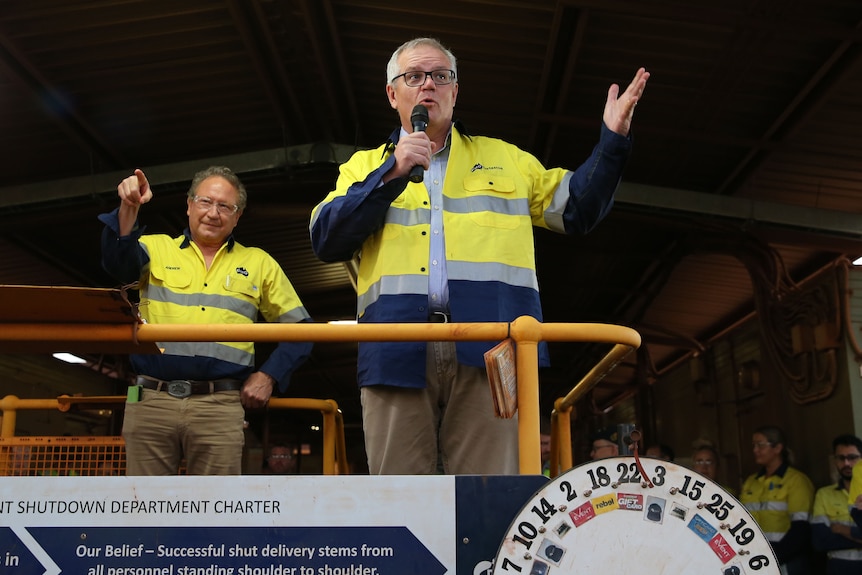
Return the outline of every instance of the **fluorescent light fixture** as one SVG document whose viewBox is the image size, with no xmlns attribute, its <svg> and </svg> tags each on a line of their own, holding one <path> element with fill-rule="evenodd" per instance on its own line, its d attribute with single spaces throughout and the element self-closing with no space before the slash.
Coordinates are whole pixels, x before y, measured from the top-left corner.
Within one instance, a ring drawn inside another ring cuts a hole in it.
<svg viewBox="0 0 862 575">
<path fill-rule="evenodd" d="M 87 360 L 67 352 L 61 352 L 55 353 L 53 355 L 55 358 L 68 363 L 76 364 L 80 364 L 87 363 Z"/>
<path fill-rule="evenodd" d="M 852 265 L 857 266 L 862 266 L 862 256 L 861 256 L 852 261 Z"/>
</svg>

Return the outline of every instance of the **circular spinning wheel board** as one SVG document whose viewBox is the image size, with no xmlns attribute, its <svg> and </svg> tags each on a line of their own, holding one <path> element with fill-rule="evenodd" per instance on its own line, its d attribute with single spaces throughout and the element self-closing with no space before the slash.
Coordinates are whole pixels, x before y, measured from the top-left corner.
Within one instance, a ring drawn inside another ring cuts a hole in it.
<svg viewBox="0 0 862 575">
<path fill-rule="evenodd" d="M 550 575 L 611 573 L 621 575 L 682 574 L 713 575 L 779 575 L 779 567 L 771 547 L 753 518 L 737 500 L 718 485 L 700 474 L 672 463 L 646 458 L 639 460 L 650 482 L 644 479 L 633 457 L 616 457 L 591 462 L 572 469 L 549 482 L 527 502 L 508 529 L 494 561 L 492 575 Z"/>
</svg>

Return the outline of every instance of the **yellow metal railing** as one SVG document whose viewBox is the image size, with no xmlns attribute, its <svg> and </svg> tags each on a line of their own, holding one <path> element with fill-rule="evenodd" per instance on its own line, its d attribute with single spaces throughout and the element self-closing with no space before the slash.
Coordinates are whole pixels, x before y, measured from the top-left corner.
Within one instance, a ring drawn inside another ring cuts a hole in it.
<svg viewBox="0 0 862 575">
<path fill-rule="evenodd" d="M 574 405 L 582 398 L 606 375 L 616 367 L 637 345 L 618 343 L 579 381 L 565 397 L 556 400 L 551 418 L 551 477 L 557 476 L 556 470 L 568 470 L 573 466 L 571 428 L 571 415 Z M 638 346 L 640 339 L 638 335 Z"/>
<path fill-rule="evenodd" d="M 125 458 L 124 443 L 121 437 L 14 437 L 18 411 L 56 409 L 66 413 L 74 405 L 112 404 L 124 405 L 126 396 L 62 396 L 55 399 L 21 399 L 11 394 L 0 399 L 2 415 L 0 426 L 0 476 L 7 475 L 121 475 L 125 473 Z M 298 398 L 270 398 L 268 409 L 303 409 L 320 411 L 323 419 L 323 475 L 348 474 L 343 419 L 342 414 L 334 400 Z"/>
<path fill-rule="evenodd" d="M 591 342 L 614 344 L 613 348 L 555 409 L 557 416 L 566 417 L 575 401 L 591 388 L 641 342 L 639 334 L 630 328 L 605 324 L 541 323 L 531 317 L 523 316 L 510 323 L 466 323 L 428 324 L 424 323 L 339 325 L 306 323 L 300 324 L 263 323 L 239 325 L 230 324 L 184 325 L 151 324 L 135 325 L 4 324 L 0 334 L 0 341 L 126 342 L 203 341 L 248 341 L 265 342 L 298 341 L 332 342 L 337 341 L 499 341 L 511 336 L 517 344 L 518 400 L 520 466 L 521 474 L 541 474 L 541 461 L 539 441 L 538 342 L 545 341 Z M 556 446 L 564 443 L 569 446 L 568 457 L 557 455 L 559 465 L 571 467 L 571 444 L 569 426 L 557 426 L 569 435 L 567 442 L 557 437 Z"/>
</svg>

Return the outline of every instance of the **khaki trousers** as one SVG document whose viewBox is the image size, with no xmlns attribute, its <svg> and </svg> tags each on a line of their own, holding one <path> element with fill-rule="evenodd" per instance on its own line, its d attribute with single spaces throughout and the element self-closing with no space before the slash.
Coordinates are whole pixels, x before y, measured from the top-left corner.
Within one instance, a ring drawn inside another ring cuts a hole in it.
<svg viewBox="0 0 862 575">
<path fill-rule="evenodd" d="M 127 475 L 176 475 L 182 459 L 186 459 L 186 474 L 191 475 L 240 475 L 242 464 L 244 410 L 241 404 L 239 391 L 228 391 L 177 398 L 163 392 L 142 388 L 140 401 L 126 404 L 122 434 L 125 441 L 127 465 Z"/>
<path fill-rule="evenodd" d="M 396 475 L 436 474 L 442 471 L 448 474 L 519 474 L 517 416 L 511 419 L 502 419 L 495 416 L 485 369 L 461 365 L 457 361 L 454 342 L 428 342 L 426 388 L 420 389 L 375 385 L 361 387 L 364 432 L 370 474 Z"/>
</svg>

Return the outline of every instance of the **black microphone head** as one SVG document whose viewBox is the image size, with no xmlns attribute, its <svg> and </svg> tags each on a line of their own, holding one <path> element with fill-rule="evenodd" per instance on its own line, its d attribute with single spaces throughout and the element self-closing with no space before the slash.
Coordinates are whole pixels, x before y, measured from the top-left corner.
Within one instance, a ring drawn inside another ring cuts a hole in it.
<svg viewBox="0 0 862 575">
<path fill-rule="evenodd" d="M 418 104 L 413 109 L 411 115 L 411 122 L 415 131 L 420 130 L 424 131 L 427 126 L 429 119 L 428 109 L 423 104 Z"/>
</svg>

